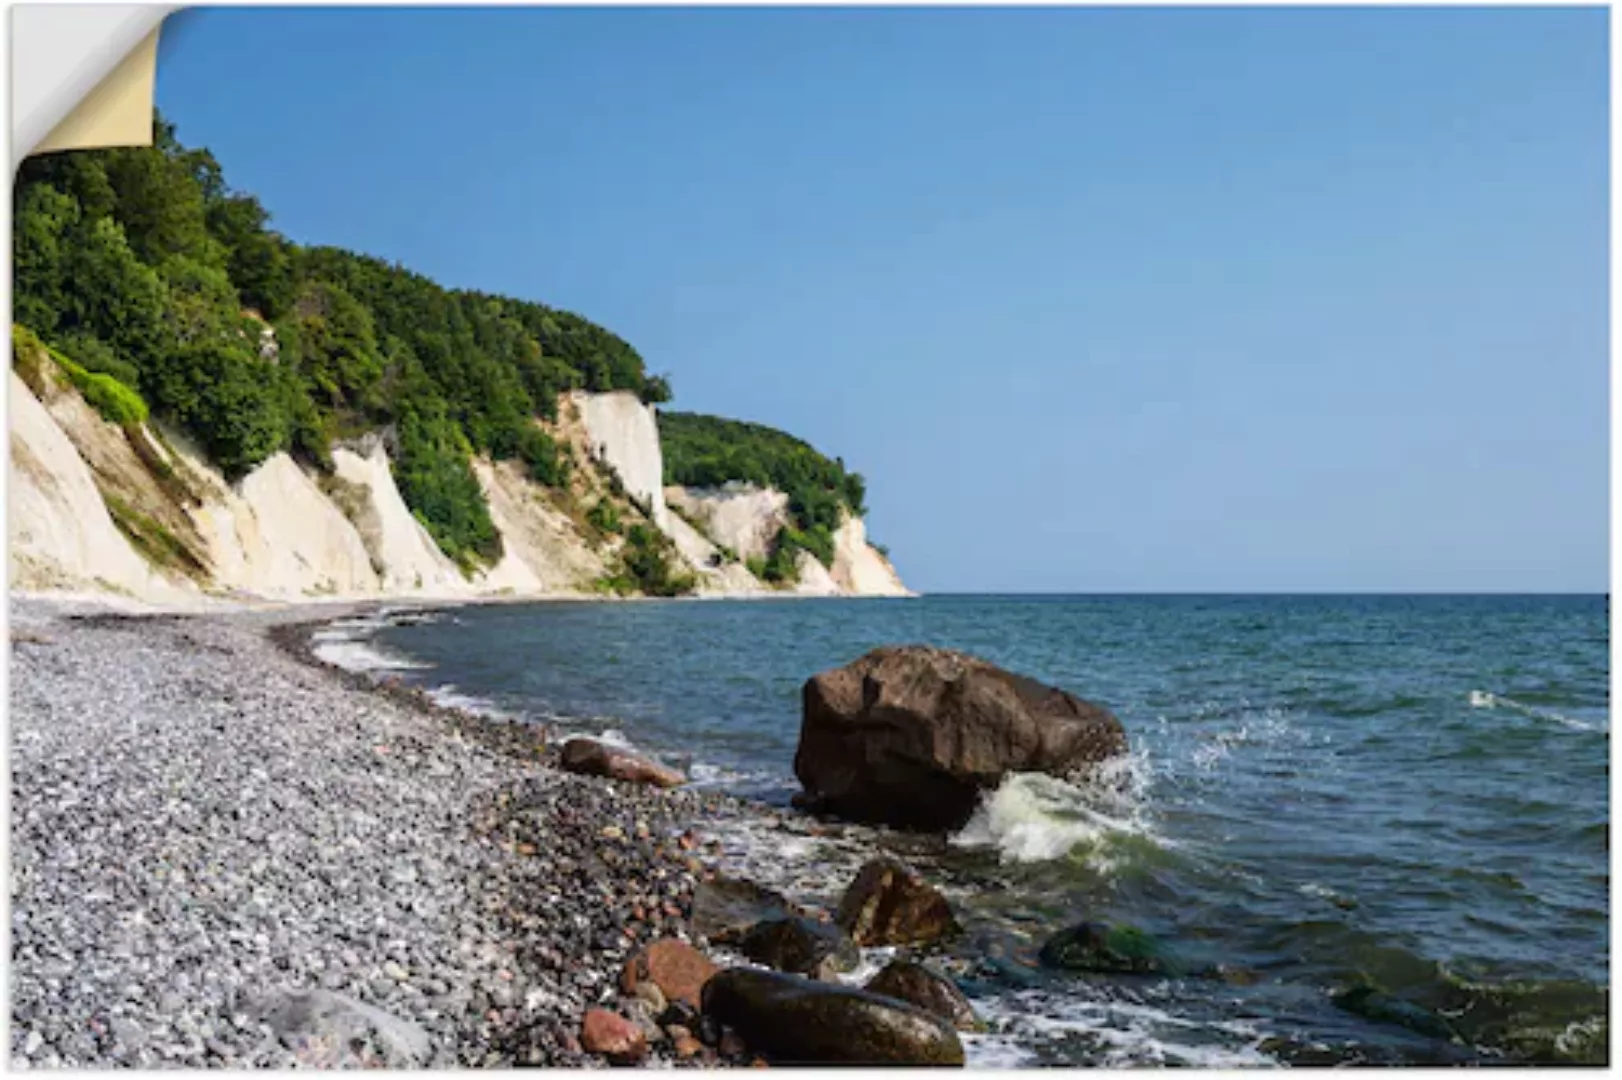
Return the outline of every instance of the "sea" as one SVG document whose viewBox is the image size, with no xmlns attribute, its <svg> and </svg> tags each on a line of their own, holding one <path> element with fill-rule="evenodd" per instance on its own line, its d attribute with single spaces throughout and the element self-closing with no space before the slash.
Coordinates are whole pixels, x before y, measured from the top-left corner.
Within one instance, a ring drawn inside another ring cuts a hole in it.
<svg viewBox="0 0 1622 1080">
<path fill-rule="evenodd" d="M 943 959 L 989 1026 L 966 1040 L 970 1065 L 1232 1066 L 1609 1062 L 1609 597 L 1477 595 L 936 596 L 924 598 L 499 604 L 368 615 L 323 630 L 317 649 L 333 661 L 418 683 L 444 702 L 626 743 L 686 771 L 694 782 L 790 815 L 802 684 L 883 644 L 924 643 L 965 650 L 1109 707 L 1128 731 L 1131 754 L 1086 784 L 1038 775 L 1010 775 L 958 834 L 935 838 L 860 827 L 820 836 L 741 821 L 718 828 L 726 869 L 818 904 L 832 904 L 865 857 L 895 852 L 943 886 L 966 927 Z M 1082 920 L 1137 927 L 1174 961 L 1163 975 L 1109 975 L 1044 969 L 1036 954 L 1047 937 Z"/>
</svg>

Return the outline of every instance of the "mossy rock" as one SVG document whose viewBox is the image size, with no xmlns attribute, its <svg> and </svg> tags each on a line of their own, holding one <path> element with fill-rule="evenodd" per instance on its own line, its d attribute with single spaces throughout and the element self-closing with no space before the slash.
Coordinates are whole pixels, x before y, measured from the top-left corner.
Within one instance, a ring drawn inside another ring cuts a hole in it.
<svg viewBox="0 0 1622 1080">
<path fill-rule="evenodd" d="M 1045 967 L 1079 971 L 1116 974 L 1173 974 L 1172 968 L 1159 945 L 1152 937 L 1134 926 L 1085 922 L 1062 931 L 1045 943 L 1040 952 L 1040 960 Z"/>
</svg>

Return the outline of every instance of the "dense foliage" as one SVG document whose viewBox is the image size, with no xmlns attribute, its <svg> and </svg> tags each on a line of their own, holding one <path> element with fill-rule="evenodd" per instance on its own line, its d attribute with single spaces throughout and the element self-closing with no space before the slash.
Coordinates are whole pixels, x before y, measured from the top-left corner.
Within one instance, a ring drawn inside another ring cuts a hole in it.
<svg viewBox="0 0 1622 1080">
<path fill-rule="evenodd" d="M 332 440 L 375 428 L 395 433 L 396 472 L 403 496 L 444 550 L 464 565 L 500 555 L 500 543 L 469 462 L 472 453 L 522 460 L 536 481 L 559 486 L 568 480 L 567 460 L 533 420 L 551 416 L 563 389 L 632 390 L 649 402 L 669 399 L 668 381 L 647 375 L 640 355 L 618 336 L 572 313 L 500 296 L 446 289 L 397 265 L 334 248 L 300 248 L 270 228 L 269 215 L 253 196 L 230 190 L 210 152 L 185 148 L 159 117 L 153 147 L 59 153 L 26 159 L 14 187 L 14 318 L 52 347 L 100 408 L 126 412 L 143 398 L 155 413 L 191 433 L 228 476 L 241 476 L 276 451 L 289 450 L 317 467 L 329 467 Z"/>
<path fill-rule="evenodd" d="M 826 566 L 833 564 L 834 548 L 833 534 L 841 523 L 842 509 L 854 516 L 865 515 L 865 484 L 860 474 L 846 471 L 842 459 L 829 459 L 802 440 L 763 425 L 692 413 L 660 412 L 659 424 L 666 483 L 708 489 L 734 481 L 775 488 L 788 494 L 790 523 L 777 537 L 770 557 L 752 570 L 768 581 L 793 580 L 796 552 L 806 550 Z"/>
<path fill-rule="evenodd" d="M 80 392 L 86 402 L 110 422 L 123 426 L 143 424 L 148 416 L 148 407 L 139 394 L 117 378 L 99 371 L 90 371 L 66 357 L 59 350 L 46 346 L 27 328 L 14 325 L 12 338 L 15 363 L 25 371 L 24 378 L 36 391 L 44 389 L 39 374 L 42 366 L 53 363 Z"/>
<path fill-rule="evenodd" d="M 648 596 L 673 597 L 691 593 L 695 585 L 694 576 L 678 569 L 677 554 L 670 538 L 653 526 L 638 523 L 630 526 L 626 531 L 618 570 L 607 575 L 597 584 L 605 591 L 621 594 L 641 593 Z"/>
</svg>

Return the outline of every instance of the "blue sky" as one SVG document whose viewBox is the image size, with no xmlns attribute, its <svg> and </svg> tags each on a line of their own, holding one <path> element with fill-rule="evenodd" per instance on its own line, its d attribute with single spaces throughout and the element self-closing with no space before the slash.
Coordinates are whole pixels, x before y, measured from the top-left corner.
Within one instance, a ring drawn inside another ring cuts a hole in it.
<svg viewBox="0 0 1622 1080">
<path fill-rule="evenodd" d="M 234 186 L 258 194 L 288 236 L 395 259 L 448 285 L 503 292 L 572 309 L 620 333 L 675 384 L 675 407 L 755 420 L 799 434 L 868 477 L 871 533 L 889 545 L 908 584 L 926 591 L 1605 590 L 1608 553 L 1608 272 L 1607 17 L 1603 10 L 281 9 L 190 10 L 165 24 L 157 100 L 186 143 L 212 148 Z"/>
</svg>

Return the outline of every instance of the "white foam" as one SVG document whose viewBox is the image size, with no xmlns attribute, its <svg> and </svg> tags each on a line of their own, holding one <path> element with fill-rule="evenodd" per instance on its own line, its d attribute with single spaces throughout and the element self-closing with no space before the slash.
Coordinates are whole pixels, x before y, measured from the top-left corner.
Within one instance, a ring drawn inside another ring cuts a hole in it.
<svg viewBox="0 0 1622 1080">
<path fill-rule="evenodd" d="M 1276 1065 L 1276 1061 L 1256 1048 L 1262 1036 L 1249 1022 L 1188 1019 L 1144 1003 L 1058 994 L 1037 990 L 1024 990 L 975 1000 L 976 1009 L 992 1029 L 992 1035 L 964 1039 L 970 1066 L 1018 1065 L 1028 1063 L 1036 1045 L 1082 1038 L 1092 1049 L 1090 1064 L 1106 1067 L 1182 1065 L 1211 1069 Z M 1024 1060 L 1013 1056 L 1023 1050 Z"/>
<path fill-rule="evenodd" d="M 353 672 L 405 671 L 430 669 L 432 665 L 417 662 L 387 651 L 370 641 L 342 636 L 323 637 L 317 634 L 312 640 L 312 651 L 322 661 Z"/>
<path fill-rule="evenodd" d="M 350 671 L 363 673 L 392 671 L 429 670 L 433 665 L 415 661 L 379 645 L 372 639 L 376 632 L 393 624 L 390 612 L 382 611 L 374 614 L 357 616 L 336 620 L 313 632 L 310 639 L 312 651 L 322 661 Z"/>
<path fill-rule="evenodd" d="M 1108 871 L 1117 842 L 1130 837 L 1145 838 L 1160 844 L 1149 824 L 1142 795 L 1148 783 L 1147 757 L 1140 752 L 1117 759 L 1087 778 L 1067 780 L 1036 773 L 1010 773 L 995 790 L 985 796 L 968 824 L 950 839 L 958 847 L 995 847 L 1004 862 L 1038 862 L 1062 857 L 1085 848 L 1099 867 Z"/>
<path fill-rule="evenodd" d="M 446 684 L 428 690 L 427 695 L 432 701 L 443 707 L 498 719 L 510 719 L 511 715 L 499 709 L 489 699 L 461 692 L 454 684 Z"/>
<path fill-rule="evenodd" d="M 1554 710 L 1532 706 L 1505 696 L 1479 690 L 1470 690 L 1468 700 L 1471 708 L 1495 709 L 1502 708 L 1519 713 L 1533 719 L 1555 722 L 1573 730 L 1584 731 L 1609 731 L 1608 724 L 1603 722 L 1592 723 L 1562 714 Z"/>
</svg>

